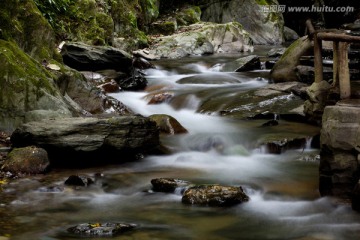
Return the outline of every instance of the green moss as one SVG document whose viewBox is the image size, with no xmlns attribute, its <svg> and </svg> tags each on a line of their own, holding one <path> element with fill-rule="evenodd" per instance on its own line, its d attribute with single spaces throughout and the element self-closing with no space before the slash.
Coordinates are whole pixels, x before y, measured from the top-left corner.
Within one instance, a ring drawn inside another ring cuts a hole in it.
<svg viewBox="0 0 360 240">
<path fill-rule="evenodd" d="M 258 5 L 278 5 L 278 3 L 272 0 L 255 0 Z"/>
<path fill-rule="evenodd" d="M 0 60 L 2 63 L 0 67 L 0 108 L 12 110 L 23 106 L 25 110 L 35 107 L 30 105 L 34 103 L 33 99 L 38 99 L 43 95 L 44 91 L 54 94 L 56 90 L 52 80 L 53 76 L 43 68 L 43 66 L 33 59 L 24 53 L 15 44 L 8 41 L 0 40 Z"/>
<path fill-rule="evenodd" d="M 0 18 L 2 34 L 2 39 L 16 42 L 20 48 L 33 57 L 38 60 L 47 59 L 52 57 L 55 39 L 54 32 L 49 24 L 39 11 L 35 4 L 32 0 L 2 0 L 1 4 L 2 6 L 0 10 Z"/>
</svg>

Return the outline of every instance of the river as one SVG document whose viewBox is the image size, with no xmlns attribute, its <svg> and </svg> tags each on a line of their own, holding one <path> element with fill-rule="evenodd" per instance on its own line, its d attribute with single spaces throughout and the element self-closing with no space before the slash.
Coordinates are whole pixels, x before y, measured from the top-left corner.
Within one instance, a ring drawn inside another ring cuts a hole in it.
<svg viewBox="0 0 360 240">
<path fill-rule="evenodd" d="M 172 154 L 147 156 L 137 162 L 86 169 L 55 169 L 49 174 L 23 178 L 12 182 L 4 187 L 2 195 L 12 199 L 7 204 L 3 198 L 0 212 L 3 216 L 0 222 L 1 235 L 10 234 L 10 239 L 19 240 L 31 239 L 52 240 L 89 239 L 76 237 L 67 233 L 66 229 L 77 224 L 91 222 L 124 222 L 138 224 L 136 229 L 110 239 L 167 239 L 228 240 L 232 239 L 255 240 L 271 239 L 276 240 L 354 240 L 360 238 L 360 216 L 351 210 L 349 204 L 337 204 L 330 198 L 320 197 L 318 191 L 318 158 L 314 157 L 320 152 L 308 146 L 300 149 L 288 150 L 281 154 L 270 154 L 265 152 L 262 146 L 257 144 L 264 136 L 275 131 L 304 132 L 316 131 L 315 127 L 304 124 L 282 121 L 283 128 L 258 128 L 264 120 L 246 121 L 238 118 L 222 116 L 212 113 L 198 111 L 203 101 L 226 91 L 228 97 L 238 92 L 261 87 L 268 84 L 268 70 L 244 73 L 219 72 L 220 67 L 210 68 L 217 63 L 225 63 L 235 59 L 241 55 L 216 55 L 204 57 L 193 57 L 180 60 L 162 60 L 155 63 L 158 68 L 146 71 L 150 87 L 155 91 L 165 90 L 175 93 L 174 102 L 148 105 L 147 92 L 122 92 L 110 95 L 120 100 L 136 112 L 145 116 L 159 113 L 174 116 L 190 133 L 161 137 L 162 143 L 172 150 Z M 182 204 L 180 193 L 167 194 L 151 192 L 151 179 L 162 177 L 177 178 L 199 184 L 219 184 L 237 186 L 242 186 L 250 198 L 249 202 L 232 207 L 224 208 L 191 206 Z M 61 188 L 67 177 L 75 174 L 92 176 L 100 172 L 103 176 L 96 184 L 84 189 Z M 215 147 L 221 142 L 221 150 Z M 91 238 L 96 240 L 110 238 Z"/>
</svg>

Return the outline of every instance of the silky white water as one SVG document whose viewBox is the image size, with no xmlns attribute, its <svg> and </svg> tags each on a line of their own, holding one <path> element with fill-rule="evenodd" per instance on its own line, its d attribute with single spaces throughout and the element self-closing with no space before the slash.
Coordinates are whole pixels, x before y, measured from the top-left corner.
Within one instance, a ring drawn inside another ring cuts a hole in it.
<svg viewBox="0 0 360 240">
<path fill-rule="evenodd" d="M 17 196 L 7 208 L 15 214 L 17 233 L 10 239 L 30 239 L 55 240 L 80 239 L 67 233 L 66 228 L 80 223 L 93 222 L 128 222 L 138 224 L 138 229 L 111 239 L 166 239 L 227 240 L 231 239 L 260 240 L 268 239 L 279 240 L 354 240 L 360 238 L 360 216 L 351 210 L 351 206 L 344 204 L 337 204 L 329 198 L 320 198 L 318 191 L 318 161 L 314 158 L 318 153 L 318 149 L 313 149 L 308 145 L 303 149 L 289 150 L 281 154 L 270 154 L 263 152 L 261 146 L 255 145 L 260 139 L 275 129 L 258 128 L 262 121 L 244 121 L 214 114 L 197 113 L 197 108 L 202 101 L 203 92 L 208 96 L 224 90 L 237 92 L 260 87 L 266 85 L 265 71 L 238 74 L 218 72 L 219 68 L 212 68 L 215 63 L 228 61 L 230 59 L 212 58 L 193 58 L 169 62 L 157 62 L 157 69 L 146 71 L 149 87 L 160 86 L 162 90 L 174 92 L 175 96 L 182 95 L 187 102 L 177 108 L 170 103 L 149 105 L 147 96 L 151 92 L 122 92 L 110 95 L 121 101 L 135 112 L 147 116 L 154 114 L 168 114 L 177 119 L 190 133 L 185 134 L 161 137 L 162 143 L 174 152 L 166 155 L 150 155 L 136 162 L 93 169 L 73 170 L 56 170 L 49 176 L 23 179 L 6 190 Z M 151 179 L 161 177 L 179 178 L 197 184 L 220 184 L 236 186 L 242 186 L 250 198 L 249 202 L 228 208 L 214 208 L 182 205 L 180 192 L 168 194 L 151 192 Z M 69 175 L 76 174 L 92 176 L 99 171 L 104 175 L 94 186 L 77 191 L 70 188 L 57 192 L 45 192 L 40 190 L 45 186 L 61 186 Z M 177 82 L 190 77 L 189 83 Z M 311 128 L 300 124 L 295 128 Z M 202 84 L 196 83 L 197 78 Z"/>
</svg>

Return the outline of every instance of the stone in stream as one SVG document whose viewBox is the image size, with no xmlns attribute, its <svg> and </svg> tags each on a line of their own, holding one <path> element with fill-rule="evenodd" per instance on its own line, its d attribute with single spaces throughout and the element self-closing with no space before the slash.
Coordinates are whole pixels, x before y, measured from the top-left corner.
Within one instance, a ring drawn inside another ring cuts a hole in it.
<svg viewBox="0 0 360 240">
<path fill-rule="evenodd" d="M 43 149 L 35 146 L 27 146 L 29 147 L 18 148 L 14 148 L 7 156 L 1 168 L 2 171 L 8 171 L 14 173 L 36 174 L 43 173 L 47 171 L 50 165 L 47 152 Z"/>
<path fill-rule="evenodd" d="M 249 197 L 246 195 L 241 187 L 214 185 L 198 185 L 200 186 L 189 187 L 184 193 L 182 198 L 182 202 L 186 204 L 208 206 L 217 206 L 221 207 L 226 206 L 231 206 L 245 202 L 249 201 Z"/>
<path fill-rule="evenodd" d="M 191 183 L 183 180 L 170 178 L 157 178 L 151 180 L 151 183 L 153 187 L 152 190 L 156 192 L 164 192 L 171 193 L 175 191 L 177 187 L 178 188 L 184 188 L 188 186 Z"/>
<path fill-rule="evenodd" d="M 111 237 L 128 231 L 133 229 L 137 226 L 136 224 L 122 223 L 84 223 L 69 228 L 66 230 L 70 233 L 86 237 Z"/>
<path fill-rule="evenodd" d="M 78 164 L 81 166 L 85 165 L 104 164 L 110 162 L 115 162 L 119 163 L 133 159 L 136 154 L 142 153 L 146 154 L 152 152 L 157 151 L 160 145 L 159 138 L 159 132 L 156 123 L 145 117 L 136 115 L 134 116 L 121 116 L 109 118 L 80 118 L 74 118 L 52 119 L 24 124 L 13 132 L 11 139 L 14 147 L 19 147 L 31 145 L 39 146 L 47 150 L 52 164 L 76 166 Z"/>
<path fill-rule="evenodd" d="M 189 133 L 188 132 L 176 119 L 171 116 L 164 114 L 154 114 L 148 117 L 156 123 L 160 131 L 160 133 L 168 134 L 172 135 L 177 134 Z"/>
<path fill-rule="evenodd" d="M 90 177 L 74 175 L 71 175 L 64 183 L 65 185 L 70 186 L 77 186 L 86 187 L 90 185 L 95 183 L 95 180 L 91 179 Z"/>
</svg>

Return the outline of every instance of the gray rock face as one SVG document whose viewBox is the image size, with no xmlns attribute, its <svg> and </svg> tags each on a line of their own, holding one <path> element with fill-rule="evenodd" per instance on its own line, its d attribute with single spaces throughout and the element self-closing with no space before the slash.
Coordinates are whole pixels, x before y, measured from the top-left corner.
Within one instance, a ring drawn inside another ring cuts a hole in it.
<svg viewBox="0 0 360 240">
<path fill-rule="evenodd" d="M 262 8 L 267 5 L 259 5 L 256 0 L 241 0 L 219 1 L 212 0 L 212 1 L 207 2 L 207 7 L 203 10 L 201 20 L 205 21 L 221 23 L 236 21 L 243 25 L 244 29 L 249 32 L 254 44 L 281 44 L 284 40 L 283 34 L 284 20 L 281 12 L 277 13 L 273 12 L 265 12 Z M 275 5 L 278 4 L 277 0 L 273 0 L 271 5 Z"/>
<path fill-rule="evenodd" d="M 24 124 L 13 132 L 11 139 L 14 147 L 33 145 L 40 146 L 48 151 L 50 160 L 55 164 L 65 165 L 70 164 L 74 165 L 93 162 L 98 163 L 106 162 L 108 160 L 115 160 L 119 162 L 123 161 L 119 154 L 125 157 L 134 155 L 140 153 L 147 153 L 155 150 L 159 145 L 159 133 L 156 124 L 149 119 L 141 116 L 122 116 L 105 119 L 91 118 L 70 118 L 47 120 L 36 122 L 31 122 Z"/>
<path fill-rule="evenodd" d="M 110 47 L 92 46 L 81 43 L 74 42 L 72 43 L 66 43 L 63 47 L 61 53 L 65 64 L 77 70 L 82 71 L 95 71 L 107 69 L 113 69 L 127 73 L 130 73 L 132 64 L 132 59 L 130 55 L 124 51 L 116 48 Z"/>
</svg>

